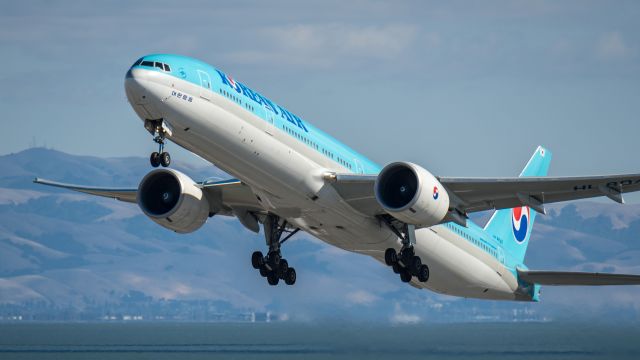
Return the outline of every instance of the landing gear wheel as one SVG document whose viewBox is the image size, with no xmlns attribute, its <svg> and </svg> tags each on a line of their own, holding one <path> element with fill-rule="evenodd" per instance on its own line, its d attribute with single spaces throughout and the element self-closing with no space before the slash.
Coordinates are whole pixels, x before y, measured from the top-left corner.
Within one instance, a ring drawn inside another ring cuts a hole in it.
<svg viewBox="0 0 640 360">
<path fill-rule="evenodd" d="M 403 270 L 400 274 L 401 281 L 407 283 L 411 281 L 412 277 L 412 276 L 407 270 Z"/>
<path fill-rule="evenodd" d="M 425 265 L 421 265 L 417 274 L 417 277 L 420 282 L 427 282 L 429 278 L 429 270 L 427 266 Z"/>
<path fill-rule="evenodd" d="M 262 277 L 267 277 L 269 273 L 269 270 L 265 268 L 267 267 L 265 267 L 263 266 L 259 268 L 259 272 Z"/>
<path fill-rule="evenodd" d="M 168 167 L 171 163 L 171 158 L 169 153 L 168 152 L 164 152 L 160 154 L 160 164 L 164 167 Z"/>
<path fill-rule="evenodd" d="M 402 268 L 398 263 L 394 263 L 392 266 L 393 272 L 397 274 L 400 274 L 402 270 Z"/>
<path fill-rule="evenodd" d="M 281 249 L 281 245 L 299 231 L 299 227 L 292 230 L 287 229 L 292 227 L 283 219 L 274 214 L 267 214 L 262 222 L 264 229 L 265 239 L 269 249 L 266 255 L 259 251 L 255 251 L 252 255 L 252 266 L 259 271 L 261 276 L 266 277 L 270 285 L 275 286 L 282 280 L 288 285 L 293 285 L 296 280 L 296 274 L 295 269 L 289 267 L 287 260 L 282 257 Z"/>
<path fill-rule="evenodd" d="M 420 257 L 414 255 L 411 259 L 410 262 L 410 267 L 409 265 L 410 270 L 416 274 L 417 274 L 420 269 L 422 265 L 422 263 Z"/>
<path fill-rule="evenodd" d="M 392 248 L 387 248 L 385 252 L 385 261 L 386 265 L 390 266 L 394 266 L 392 265 L 398 262 L 398 256 L 396 250 Z"/>
<path fill-rule="evenodd" d="M 296 280 L 296 273 L 294 268 L 288 268 L 285 274 L 284 279 L 285 283 L 288 285 L 294 285 Z"/>
<path fill-rule="evenodd" d="M 261 251 L 255 251 L 252 255 L 251 262 L 254 269 L 260 269 L 264 264 L 264 257 Z"/>
<path fill-rule="evenodd" d="M 288 263 L 286 259 L 281 259 L 279 265 L 279 272 L 281 276 L 282 279 L 285 279 L 286 274 L 289 269 Z"/>
<path fill-rule="evenodd" d="M 152 152 L 150 156 L 150 163 L 152 167 L 158 167 L 160 164 L 160 154 L 157 152 Z"/>
<path fill-rule="evenodd" d="M 267 280 L 270 286 L 276 286 L 277 285 L 279 281 L 279 277 L 273 272 L 272 272 L 267 275 Z"/>
</svg>

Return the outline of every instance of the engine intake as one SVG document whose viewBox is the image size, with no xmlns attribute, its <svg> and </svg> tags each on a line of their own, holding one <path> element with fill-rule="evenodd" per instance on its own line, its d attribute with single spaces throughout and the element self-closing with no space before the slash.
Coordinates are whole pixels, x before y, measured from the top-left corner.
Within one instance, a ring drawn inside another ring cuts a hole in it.
<svg viewBox="0 0 640 360">
<path fill-rule="evenodd" d="M 378 176 L 374 185 L 376 199 L 385 211 L 399 220 L 409 224 L 423 226 L 430 226 L 440 223 L 447 214 L 449 205 L 449 197 L 447 192 L 439 181 L 425 169 L 415 164 L 407 162 L 394 162 L 384 167 Z"/>
<path fill-rule="evenodd" d="M 179 233 L 189 233 L 198 229 L 205 223 L 209 216 L 209 203 L 201 188 L 188 176 L 176 170 L 163 168 L 154 170 L 148 173 L 139 184 L 137 197 L 139 206 L 144 213 L 155 222 L 164 227 Z"/>
</svg>

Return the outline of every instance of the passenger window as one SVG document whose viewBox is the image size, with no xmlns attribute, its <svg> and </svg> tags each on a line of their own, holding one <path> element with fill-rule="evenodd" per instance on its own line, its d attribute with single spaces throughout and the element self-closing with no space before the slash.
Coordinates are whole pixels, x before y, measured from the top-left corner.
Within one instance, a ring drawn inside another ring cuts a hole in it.
<svg viewBox="0 0 640 360">
<path fill-rule="evenodd" d="M 153 67 L 154 65 L 155 64 L 151 61 L 142 61 L 141 64 L 143 66 L 148 66 Z"/>
</svg>

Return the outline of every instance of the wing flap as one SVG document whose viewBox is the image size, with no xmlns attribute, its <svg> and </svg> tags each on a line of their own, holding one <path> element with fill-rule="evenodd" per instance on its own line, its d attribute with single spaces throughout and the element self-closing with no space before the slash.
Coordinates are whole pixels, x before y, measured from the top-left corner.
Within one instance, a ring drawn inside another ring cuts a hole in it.
<svg viewBox="0 0 640 360">
<path fill-rule="evenodd" d="M 640 285 L 640 275 L 617 274 L 603 273 L 573 272 L 545 271 L 524 271 L 518 270 L 519 278 L 530 283 L 535 283 L 543 285 L 579 285 L 593 286 L 616 285 Z"/>
<path fill-rule="evenodd" d="M 385 213 L 376 200 L 374 192 L 374 186 L 377 175 L 338 174 L 330 174 L 324 179 L 330 182 L 333 187 L 343 200 L 356 210 L 365 215 L 372 216 L 383 214 Z"/>
<path fill-rule="evenodd" d="M 215 182 L 206 182 L 202 183 L 202 189 L 205 193 L 212 209 L 216 214 L 233 216 L 233 209 L 240 209 L 244 211 L 257 212 L 264 211 L 250 187 L 236 179 Z"/>
</svg>

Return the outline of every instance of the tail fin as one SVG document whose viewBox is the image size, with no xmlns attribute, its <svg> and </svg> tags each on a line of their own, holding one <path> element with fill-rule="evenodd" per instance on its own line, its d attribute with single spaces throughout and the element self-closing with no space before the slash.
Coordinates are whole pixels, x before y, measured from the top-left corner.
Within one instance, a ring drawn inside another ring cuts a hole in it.
<svg viewBox="0 0 640 360">
<path fill-rule="evenodd" d="M 517 208 L 497 210 L 486 225 L 484 230 L 491 235 L 502 240 L 505 251 L 511 259 L 516 261 L 514 265 L 518 265 L 523 263 L 535 218 L 536 212 L 528 207 L 517 207 Z M 552 156 L 551 152 L 540 146 L 539 146 L 519 176 L 546 176 Z"/>
</svg>

